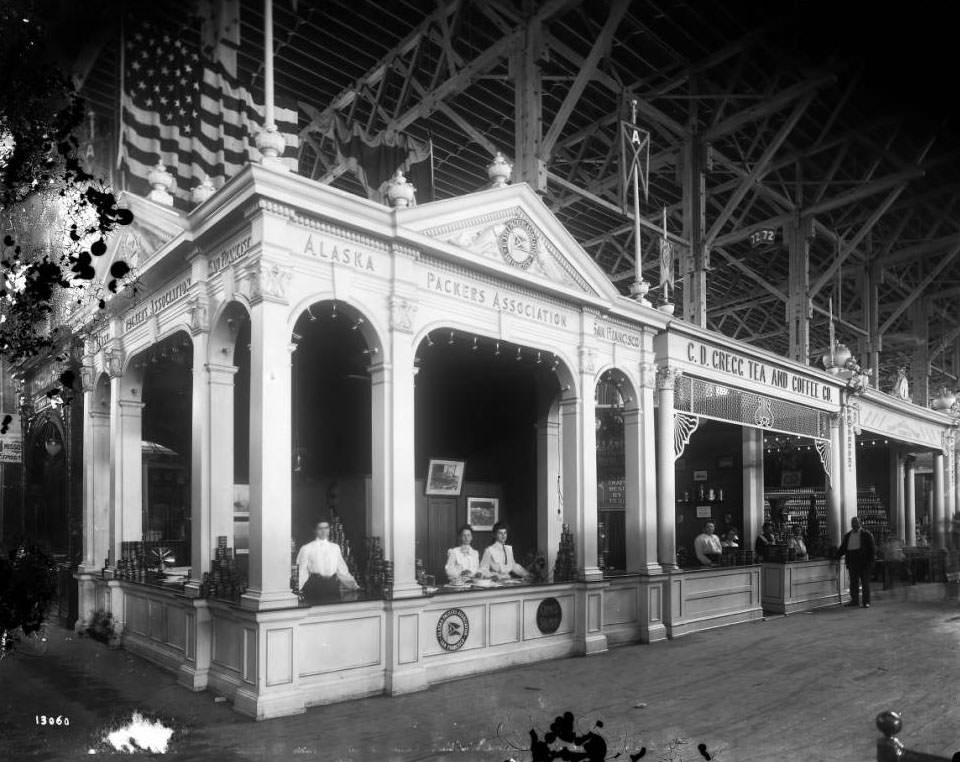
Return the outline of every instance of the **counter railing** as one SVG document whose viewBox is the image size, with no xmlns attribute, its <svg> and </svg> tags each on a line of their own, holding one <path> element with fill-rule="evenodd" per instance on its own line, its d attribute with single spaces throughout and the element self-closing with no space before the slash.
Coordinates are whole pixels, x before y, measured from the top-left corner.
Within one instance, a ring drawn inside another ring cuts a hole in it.
<svg viewBox="0 0 960 762">
<path fill-rule="evenodd" d="M 884 737 L 877 740 L 877 762 L 960 762 L 960 751 L 956 752 L 949 758 L 906 749 L 903 743 L 897 736 L 902 728 L 902 721 L 899 713 L 891 711 L 886 711 L 877 715 L 876 724 Z"/>
</svg>

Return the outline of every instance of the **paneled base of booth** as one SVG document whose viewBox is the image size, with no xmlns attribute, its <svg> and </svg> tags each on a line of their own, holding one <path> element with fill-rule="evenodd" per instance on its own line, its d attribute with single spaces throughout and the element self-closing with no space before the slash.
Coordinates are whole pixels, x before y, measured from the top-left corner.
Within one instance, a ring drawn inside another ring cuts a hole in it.
<svg viewBox="0 0 960 762">
<path fill-rule="evenodd" d="M 392 695 L 422 690 L 432 684 L 520 664 L 606 651 L 609 645 L 662 640 L 668 635 L 665 613 L 671 583 L 668 575 L 633 575 L 610 580 L 490 589 L 389 601 L 359 601 L 311 607 L 256 611 L 216 600 L 189 598 L 177 592 L 131 582 L 93 578 L 81 580 L 90 611 L 100 608 L 112 611 L 125 648 L 173 672 L 182 686 L 193 691 L 206 690 L 229 699 L 237 712 L 258 719 L 302 713 L 307 707 L 386 693 Z"/>
<path fill-rule="evenodd" d="M 761 619 L 763 615 L 760 600 L 760 584 L 761 566 L 755 565 L 739 567 L 723 567 L 700 570 L 668 572 L 670 594 L 666 626 L 668 637 L 672 638 L 699 631 Z"/>
<path fill-rule="evenodd" d="M 608 580 L 609 585 L 604 592 L 603 631 L 606 636 L 608 645 L 613 646 L 634 643 L 649 643 L 665 640 L 667 636 L 664 614 L 664 601 L 668 593 L 668 578 L 665 574 L 652 575 L 634 575 L 613 577 Z"/>
<path fill-rule="evenodd" d="M 839 605 L 849 601 L 849 576 L 845 566 L 829 560 L 813 560 L 784 563 L 763 563 L 762 570 L 761 604 L 765 612 L 784 615 L 822 607 Z"/>
</svg>

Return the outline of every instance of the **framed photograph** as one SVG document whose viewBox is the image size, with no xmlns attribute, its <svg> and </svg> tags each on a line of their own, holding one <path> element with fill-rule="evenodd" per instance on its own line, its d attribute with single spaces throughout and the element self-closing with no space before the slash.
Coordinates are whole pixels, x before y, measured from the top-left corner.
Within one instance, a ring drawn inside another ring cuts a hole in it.
<svg viewBox="0 0 960 762">
<path fill-rule="evenodd" d="M 465 461 L 430 459 L 426 481 L 425 494 L 439 496 L 460 496 L 465 468 Z"/>
<path fill-rule="evenodd" d="M 718 468 L 722 469 L 726 469 L 733 468 L 734 462 L 734 457 L 729 455 L 727 456 L 720 456 L 717 461 Z"/>
<path fill-rule="evenodd" d="M 712 519 L 712 506 L 696 506 L 696 515 L 698 519 Z"/>
<path fill-rule="evenodd" d="M 499 499 L 483 497 L 467 497 L 467 522 L 476 531 L 491 531 L 499 518 Z"/>
<path fill-rule="evenodd" d="M 796 471 L 781 471 L 781 486 L 785 488 L 797 488 L 801 486 L 802 480 L 802 472 L 798 470 Z"/>
<path fill-rule="evenodd" d="M 703 482 L 707 481 L 708 477 L 708 472 L 705 470 L 695 470 L 693 473 L 693 480 L 696 482 Z"/>
</svg>

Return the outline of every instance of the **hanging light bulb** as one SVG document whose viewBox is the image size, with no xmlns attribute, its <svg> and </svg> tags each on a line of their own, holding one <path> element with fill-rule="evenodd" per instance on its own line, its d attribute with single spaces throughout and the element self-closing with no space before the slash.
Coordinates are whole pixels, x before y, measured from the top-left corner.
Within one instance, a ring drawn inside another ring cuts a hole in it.
<svg viewBox="0 0 960 762">
<path fill-rule="evenodd" d="M 428 333 L 426 337 L 427 339 L 427 346 L 430 347 L 434 346 L 434 342 L 431 337 L 429 333 Z"/>
<path fill-rule="evenodd" d="M 500 343 L 498 340 L 496 343 L 494 356 L 499 357 L 501 354 L 501 348 Z"/>
<path fill-rule="evenodd" d="M 473 339 L 472 351 L 477 351 L 478 349 L 478 338 L 475 336 Z"/>
<path fill-rule="evenodd" d="M 519 361 L 522 359 L 521 349 L 522 348 L 518 347 L 517 348 L 516 360 Z"/>
<path fill-rule="evenodd" d="M 306 308 L 306 312 L 311 322 L 315 322 L 317 318 L 316 317 L 313 313 L 312 313 L 310 305 Z"/>
<path fill-rule="evenodd" d="M 356 331 L 365 322 L 363 317 L 359 317 L 356 321 L 352 327 L 352 330 Z"/>
<path fill-rule="evenodd" d="M 452 346 L 455 342 L 454 333 L 453 331 L 450 331 L 449 337 L 448 344 Z"/>
<path fill-rule="evenodd" d="M 338 318 L 337 307 L 337 303 L 333 302 L 332 306 L 331 317 L 332 319 L 336 319 Z"/>
<path fill-rule="evenodd" d="M 536 364 L 538 365 L 542 365 L 542 360 L 541 353 L 539 350 L 537 353 L 537 359 Z"/>
</svg>

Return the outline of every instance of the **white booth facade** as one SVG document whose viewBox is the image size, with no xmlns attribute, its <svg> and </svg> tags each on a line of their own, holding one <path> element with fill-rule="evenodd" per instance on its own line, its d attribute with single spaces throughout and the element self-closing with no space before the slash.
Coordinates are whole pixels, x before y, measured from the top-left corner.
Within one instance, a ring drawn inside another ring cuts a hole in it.
<svg viewBox="0 0 960 762">
<path fill-rule="evenodd" d="M 303 711 L 306 706 L 384 692 L 398 694 L 489 667 L 603 650 L 610 644 L 665 638 L 666 586 L 657 557 L 653 411 L 655 380 L 653 340 L 668 316 L 623 297 L 525 184 L 410 208 L 391 209 L 269 167 L 251 166 L 188 215 L 133 197 L 134 227 L 114 241 L 113 250 L 136 266 L 137 293 L 113 297 L 103 318 L 89 318 L 84 360 L 84 559 L 79 572 L 81 627 L 102 611 L 111 612 L 127 648 L 176 671 L 185 687 L 225 694 L 240 712 L 260 719 Z M 517 551 L 535 550 L 548 579 L 540 584 L 450 592 L 423 583 L 443 570 L 419 566 L 456 541 L 442 527 L 460 524 L 469 495 L 425 496 L 426 461 L 451 456 L 466 462 L 466 488 L 498 505 Z M 302 606 L 291 587 L 291 553 L 319 518 L 339 517 L 357 556 L 377 538 L 380 592 L 326 605 Z M 622 389 L 626 471 L 627 569 L 606 580 L 597 565 L 596 387 L 604 374 Z M 163 543 L 188 578 L 178 585 L 146 584 L 138 554 Z M 467 434 L 450 413 L 463 388 L 475 396 L 461 401 Z M 507 430 L 503 440 L 491 439 L 484 418 Z M 233 568 L 244 561 L 243 585 Z"/>
</svg>

